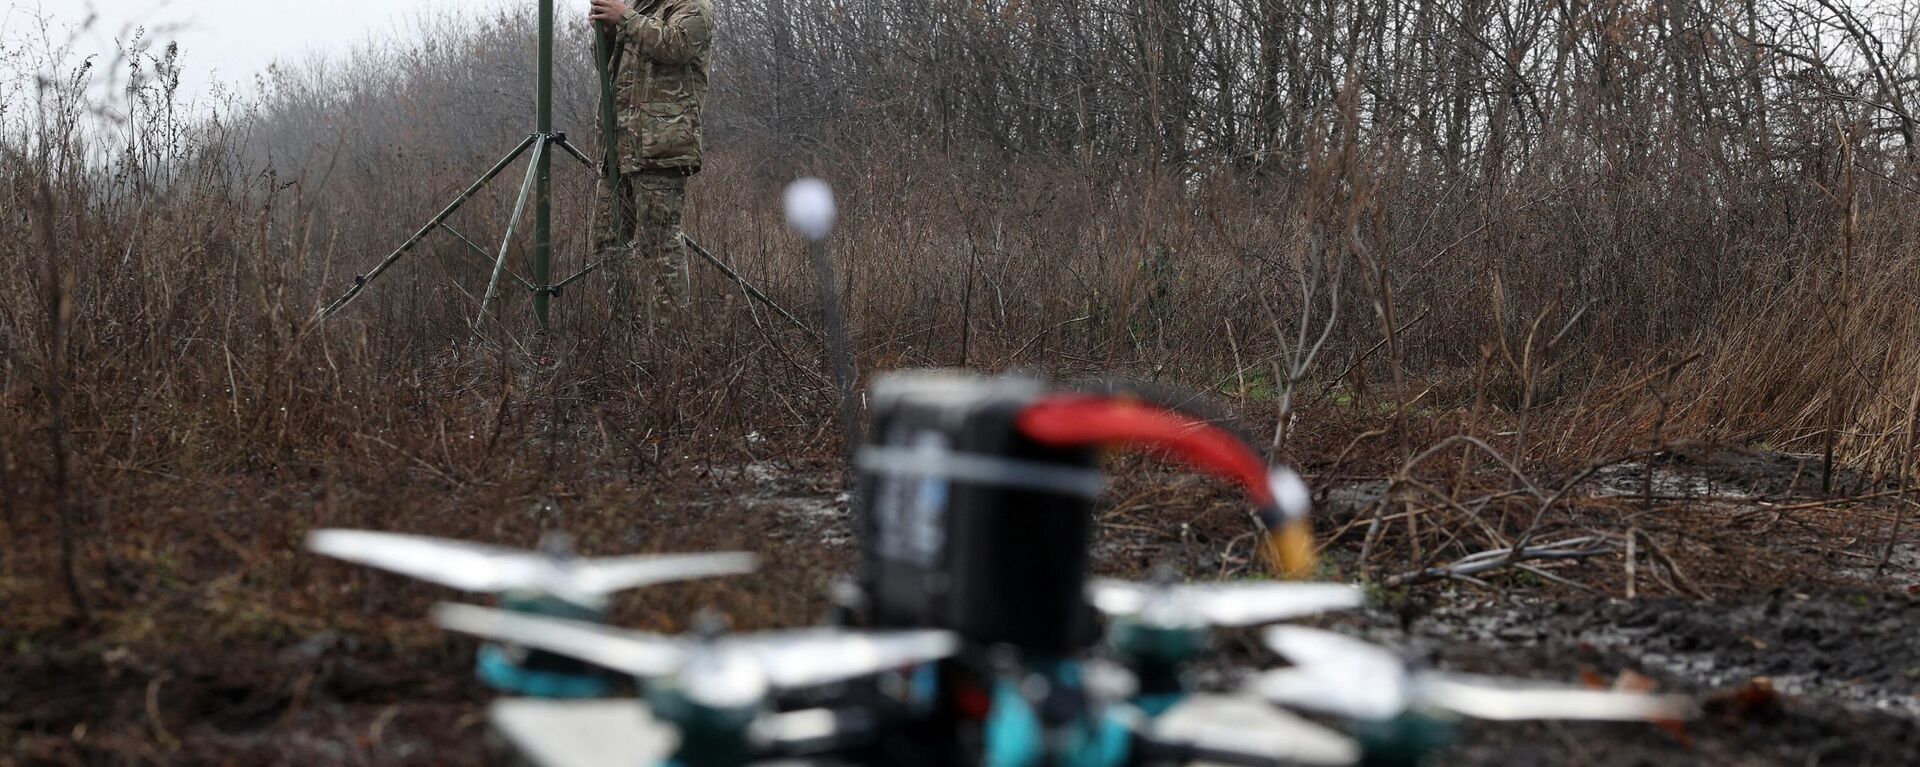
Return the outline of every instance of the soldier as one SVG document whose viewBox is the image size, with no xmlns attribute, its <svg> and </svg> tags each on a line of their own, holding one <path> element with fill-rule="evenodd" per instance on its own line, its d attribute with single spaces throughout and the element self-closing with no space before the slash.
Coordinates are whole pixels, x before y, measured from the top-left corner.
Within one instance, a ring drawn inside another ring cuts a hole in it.
<svg viewBox="0 0 1920 767">
<path fill-rule="evenodd" d="M 616 185 L 602 184 L 599 210 L 606 214 L 615 200 L 626 208 L 626 231 L 616 232 L 604 224 L 594 226 L 599 250 L 605 254 L 624 247 L 624 252 L 613 253 L 615 310 L 630 319 L 643 314 L 650 326 L 658 326 L 672 309 L 686 306 L 688 290 L 687 253 L 679 232 L 688 179 L 702 167 L 702 119 L 714 21 L 711 0 L 639 0 L 631 8 L 625 0 L 593 0 L 588 18 L 614 27 L 621 61 L 615 79 L 619 117 L 620 180 Z M 640 286 L 651 281 L 650 291 Z"/>
</svg>

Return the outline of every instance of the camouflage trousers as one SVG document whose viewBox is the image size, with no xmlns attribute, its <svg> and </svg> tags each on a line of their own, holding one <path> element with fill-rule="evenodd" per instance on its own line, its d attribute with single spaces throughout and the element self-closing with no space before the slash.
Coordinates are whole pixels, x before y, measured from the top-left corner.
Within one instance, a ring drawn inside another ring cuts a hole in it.
<svg viewBox="0 0 1920 767">
<path fill-rule="evenodd" d="M 601 183 L 596 211 L 601 217 L 610 213 L 615 202 L 622 205 L 624 226 L 618 231 L 603 218 L 594 225 L 596 251 L 603 253 L 611 274 L 613 308 L 619 321 L 656 328 L 687 305 L 689 292 L 688 255 L 680 236 L 688 175 L 677 171 L 643 171 L 623 174 L 615 190 Z"/>
</svg>

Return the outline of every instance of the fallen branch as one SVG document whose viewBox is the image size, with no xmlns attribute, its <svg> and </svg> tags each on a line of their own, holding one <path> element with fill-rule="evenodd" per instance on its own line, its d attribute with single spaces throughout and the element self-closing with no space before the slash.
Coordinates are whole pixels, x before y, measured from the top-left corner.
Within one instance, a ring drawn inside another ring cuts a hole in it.
<svg viewBox="0 0 1920 767">
<path fill-rule="evenodd" d="M 1543 569 L 1524 564 L 1517 564 L 1513 566 L 1519 570 L 1533 575 L 1537 577 L 1582 591 L 1597 594 L 1600 592 L 1591 586 L 1558 576 Z"/>
<path fill-rule="evenodd" d="M 1477 575 L 1516 565 L 1522 562 L 1541 560 L 1564 560 L 1581 559 L 1611 553 L 1614 547 L 1595 536 L 1584 536 L 1525 548 L 1494 549 L 1466 556 L 1449 565 L 1412 571 L 1388 578 L 1382 584 L 1390 588 Z"/>
<path fill-rule="evenodd" d="M 1673 576 L 1679 587 L 1676 591 L 1691 592 L 1693 596 L 1702 599 L 1709 599 L 1708 594 L 1691 580 L 1672 558 L 1655 542 L 1651 536 L 1645 536 L 1645 547 L 1649 555 L 1662 565 Z"/>
</svg>

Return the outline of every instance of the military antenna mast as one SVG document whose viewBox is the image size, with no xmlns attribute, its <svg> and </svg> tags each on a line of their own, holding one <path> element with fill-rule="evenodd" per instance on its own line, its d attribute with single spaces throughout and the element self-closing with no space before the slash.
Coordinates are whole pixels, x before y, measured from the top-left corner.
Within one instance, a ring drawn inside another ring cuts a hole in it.
<svg viewBox="0 0 1920 767">
<path fill-rule="evenodd" d="M 492 263 L 491 276 L 473 327 L 477 329 L 502 287 L 502 277 L 507 277 L 532 294 L 535 317 L 542 329 L 548 326 L 551 297 L 600 266 L 597 262 L 556 283 L 552 281 L 551 236 L 551 164 L 556 147 L 594 172 L 606 174 L 614 158 L 613 149 L 612 37 L 611 30 L 603 27 L 596 39 L 596 52 L 602 80 L 603 143 L 609 146 L 604 163 L 597 164 L 571 143 L 565 133 L 553 130 L 554 0 L 539 0 L 538 65 L 535 130 L 368 273 L 355 276 L 352 287 L 321 310 L 315 321 L 325 320 L 340 311 L 436 230 L 443 230 Z M 530 150 L 532 155 L 507 227 L 497 252 L 488 252 L 449 225 L 447 220 L 482 189 Z M 528 267 L 530 274 L 524 277 L 508 269 L 507 259 L 530 201 L 533 209 L 533 245 Z"/>
<path fill-rule="evenodd" d="M 596 67 L 600 78 L 600 109 L 603 156 L 598 164 L 567 140 L 567 134 L 553 130 L 554 0 L 539 0 L 538 65 L 536 129 L 442 210 L 367 273 L 355 276 L 353 286 L 319 312 L 313 323 L 322 322 L 339 312 L 436 230 L 443 230 L 492 263 L 491 276 L 473 327 L 477 333 L 506 276 L 532 294 L 535 317 L 542 331 L 548 327 L 551 298 L 606 263 L 598 260 L 556 283 L 552 282 L 551 235 L 551 163 L 555 147 L 598 174 L 604 184 L 619 176 L 618 125 L 615 101 L 615 78 L 622 54 L 611 24 L 600 24 L 595 38 Z M 533 155 L 497 253 L 487 251 L 447 223 L 454 213 L 529 150 Z M 735 271 L 730 265 L 682 233 L 690 250 L 738 285 L 747 296 L 771 309 L 791 324 L 818 339 L 818 333 Z M 507 268 L 507 258 L 529 200 L 534 207 L 533 251 L 528 263 L 530 275 L 525 278 Z M 625 231 L 626 205 L 613 205 L 608 222 L 615 232 Z"/>
</svg>

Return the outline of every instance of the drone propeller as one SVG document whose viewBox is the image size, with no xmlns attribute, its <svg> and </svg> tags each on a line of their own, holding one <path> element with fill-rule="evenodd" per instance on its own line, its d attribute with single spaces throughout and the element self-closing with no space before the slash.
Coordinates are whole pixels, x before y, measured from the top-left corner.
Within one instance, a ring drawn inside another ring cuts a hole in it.
<svg viewBox="0 0 1920 767">
<path fill-rule="evenodd" d="M 822 707 L 764 714 L 752 724 L 749 737 L 765 750 L 782 756 L 797 757 L 828 753 L 848 742 L 857 742 L 871 736 L 877 719 L 869 712 L 858 709 L 833 710 Z"/>
<path fill-rule="evenodd" d="M 1685 697 L 1598 690 L 1462 674 L 1410 669 L 1400 657 L 1379 646 L 1331 632 L 1295 626 L 1277 626 L 1264 633 L 1268 646 L 1296 665 L 1265 673 L 1256 682 L 1257 691 L 1271 702 L 1360 720 L 1387 721 L 1413 708 L 1432 708 L 1471 718 L 1498 721 L 1558 719 L 1604 721 L 1671 721 L 1690 717 L 1694 706 Z"/>
<path fill-rule="evenodd" d="M 1348 737 L 1280 709 L 1258 699 L 1244 696 L 1196 695 L 1142 725 L 1140 736 L 1154 754 L 1176 763 L 1192 761 L 1233 764 L 1350 765 L 1360 760 L 1360 747 Z"/>
<path fill-rule="evenodd" d="M 537 699 L 500 699 L 491 704 L 488 717 L 504 740 L 532 767 L 607 767 L 611 765 L 652 765 L 666 763 L 679 743 L 679 733 L 670 725 L 655 718 L 644 702 L 633 700 L 558 701 Z"/>
<path fill-rule="evenodd" d="M 432 616 L 444 628 L 503 643 L 537 649 L 574 658 L 642 679 L 669 679 L 695 701 L 718 708 L 756 704 L 770 690 L 789 690 L 829 684 L 945 658 L 957 650 L 957 637 L 945 631 L 862 632 L 827 628 L 744 635 L 684 638 L 612 628 L 603 625 L 457 604 L 440 604 Z"/>
<path fill-rule="evenodd" d="M 647 702 L 635 699 L 578 701 L 508 698 L 491 703 L 488 714 L 494 728 L 529 767 L 609 767 L 613 765 L 655 765 L 671 763 L 684 735 L 672 722 L 662 720 Z M 794 758 L 829 753 L 846 744 L 860 741 L 872 732 L 872 719 L 859 710 L 810 709 L 763 714 L 752 721 L 743 736 L 756 752 L 775 758 Z"/>
<path fill-rule="evenodd" d="M 307 537 L 307 547 L 316 553 L 471 592 L 486 593 L 531 590 L 589 607 L 618 591 L 662 583 L 752 572 L 756 558 L 747 553 L 725 553 L 584 558 L 574 556 L 564 538 L 549 538 L 538 552 L 422 536 L 354 530 L 316 530 Z"/>
<path fill-rule="evenodd" d="M 1364 603 L 1364 590 L 1344 584 L 1284 582 L 1250 582 L 1197 584 L 1145 583 L 1101 579 L 1089 583 L 1091 604 L 1109 617 L 1131 619 L 1159 627 L 1244 627 L 1286 620 L 1331 611 L 1355 608 Z"/>
</svg>

